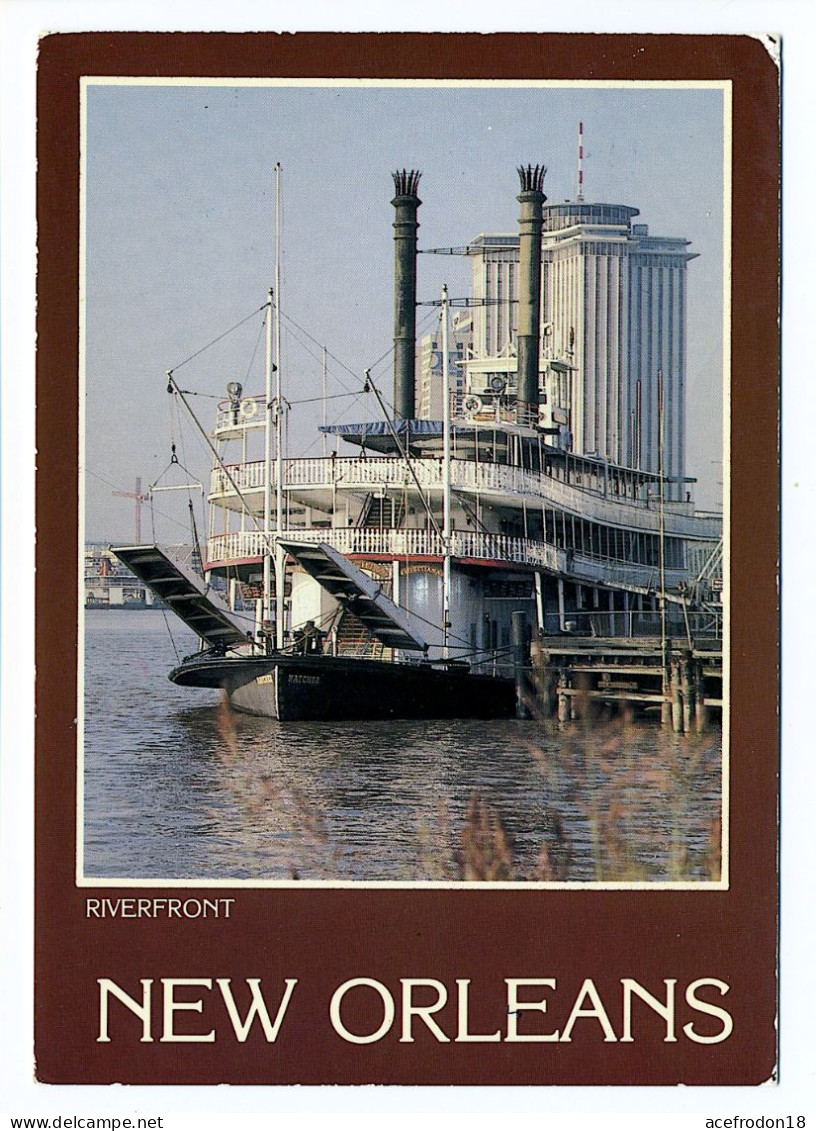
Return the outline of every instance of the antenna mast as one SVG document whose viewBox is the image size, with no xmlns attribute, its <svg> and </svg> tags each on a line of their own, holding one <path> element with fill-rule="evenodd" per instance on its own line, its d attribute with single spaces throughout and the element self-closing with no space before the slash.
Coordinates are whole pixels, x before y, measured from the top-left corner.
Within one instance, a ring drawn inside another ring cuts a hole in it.
<svg viewBox="0 0 816 1131">
<path fill-rule="evenodd" d="M 577 201 L 581 204 L 584 200 L 583 187 L 583 158 L 584 154 L 583 147 L 583 122 L 579 120 L 578 139 L 578 171 L 577 194 Z"/>
</svg>

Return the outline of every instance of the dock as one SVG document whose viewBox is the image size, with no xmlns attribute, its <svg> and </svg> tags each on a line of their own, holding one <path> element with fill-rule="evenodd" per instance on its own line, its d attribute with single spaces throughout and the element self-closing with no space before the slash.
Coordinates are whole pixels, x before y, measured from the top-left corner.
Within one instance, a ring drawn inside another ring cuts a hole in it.
<svg viewBox="0 0 816 1131">
<path fill-rule="evenodd" d="M 722 640 L 690 641 L 686 639 L 667 639 L 664 646 L 660 640 L 629 637 L 571 637 L 560 635 L 539 638 L 532 643 L 530 669 L 537 701 L 543 713 L 557 717 L 560 722 L 587 718 L 602 707 L 630 713 L 659 712 L 663 726 L 677 733 L 703 732 L 711 716 L 722 712 Z"/>
</svg>

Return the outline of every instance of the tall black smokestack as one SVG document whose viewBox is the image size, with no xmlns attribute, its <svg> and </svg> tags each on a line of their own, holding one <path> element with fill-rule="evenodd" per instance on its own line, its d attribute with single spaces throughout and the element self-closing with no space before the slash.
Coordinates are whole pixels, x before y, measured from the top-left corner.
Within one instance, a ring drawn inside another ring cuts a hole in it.
<svg viewBox="0 0 816 1131">
<path fill-rule="evenodd" d="M 421 174 L 418 170 L 392 173 L 396 195 L 392 201 L 395 211 L 394 229 L 395 251 L 395 319 L 394 342 L 394 407 L 397 418 L 410 419 L 415 416 L 416 285 L 417 232 L 419 225 L 416 213 L 421 202 L 418 196 L 418 186 Z"/>
<path fill-rule="evenodd" d="M 518 167 L 521 191 L 517 198 L 521 206 L 519 221 L 519 311 L 517 341 L 517 421 L 526 423 L 537 418 L 539 399 L 540 306 L 543 205 L 546 200 L 543 189 L 546 166 Z"/>
</svg>

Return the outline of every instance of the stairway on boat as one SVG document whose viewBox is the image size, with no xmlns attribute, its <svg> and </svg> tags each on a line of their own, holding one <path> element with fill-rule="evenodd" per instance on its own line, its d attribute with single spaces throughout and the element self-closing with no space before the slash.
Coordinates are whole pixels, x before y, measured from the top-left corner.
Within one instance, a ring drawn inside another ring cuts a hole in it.
<svg viewBox="0 0 816 1131">
<path fill-rule="evenodd" d="M 374 638 L 362 622 L 349 611 L 341 611 L 336 631 L 336 638 L 337 654 L 379 659 L 390 661 L 393 657 L 393 650 Z"/>
<path fill-rule="evenodd" d="M 397 529 L 401 527 L 405 512 L 404 498 L 375 493 L 370 493 L 363 506 L 358 524 L 361 528 L 386 529 Z"/>
</svg>

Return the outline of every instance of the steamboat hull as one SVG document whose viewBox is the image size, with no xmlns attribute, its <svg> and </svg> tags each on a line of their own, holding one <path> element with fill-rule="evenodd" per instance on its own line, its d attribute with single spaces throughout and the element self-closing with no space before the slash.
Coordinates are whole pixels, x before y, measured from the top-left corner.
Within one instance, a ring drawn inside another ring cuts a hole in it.
<svg viewBox="0 0 816 1131">
<path fill-rule="evenodd" d="M 240 712 L 287 721 L 316 721 L 467 718 L 486 719 L 514 717 L 516 710 L 516 694 L 514 680 L 425 665 L 402 664 L 346 657 L 272 656 L 227 659 L 209 657 L 193 658 L 171 671 L 169 678 L 178 685 L 217 688 L 227 691 L 232 706 Z"/>
</svg>

